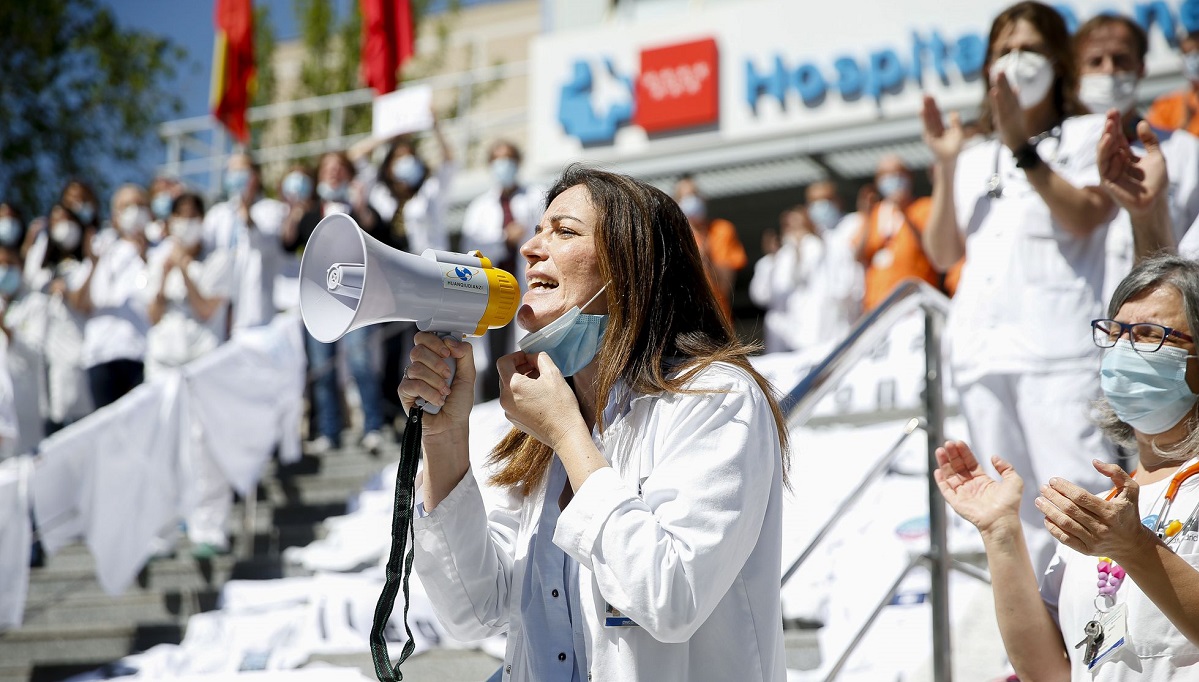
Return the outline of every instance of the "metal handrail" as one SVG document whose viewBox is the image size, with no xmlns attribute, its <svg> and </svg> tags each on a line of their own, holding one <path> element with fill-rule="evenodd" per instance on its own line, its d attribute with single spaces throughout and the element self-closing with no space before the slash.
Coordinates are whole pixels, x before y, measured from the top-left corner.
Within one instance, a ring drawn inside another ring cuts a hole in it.
<svg viewBox="0 0 1199 682">
<path fill-rule="evenodd" d="M 925 367 L 924 418 L 917 423 L 927 434 L 929 522 L 929 550 L 918 561 L 927 565 L 931 576 L 930 595 L 933 632 L 933 677 L 936 682 L 948 682 L 952 679 L 948 595 L 948 573 L 954 566 L 947 544 L 947 514 L 933 475 L 936 469 L 935 450 L 944 440 L 944 403 L 942 394 L 941 331 L 949 311 L 949 299 L 924 281 L 910 279 L 901 282 L 881 304 L 858 322 L 842 342 L 782 399 L 781 406 L 791 428 L 805 424 L 823 398 L 838 386 L 855 364 L 886 336 L 897 321 L 917 310 L 924 311 L 925 325 L 924 343 Z M 833 679 L 855 649 L 914 564 L 905 568 L 882 603 L 878 604 L 831 670 L 827 679 Z M 915 427 L 911 421 L 905 426 L 905 433 L 855 490 L 855 494 L 877 480 Z M 792 576 L 817 544 L 843 515 L 835 514 L 787 572 L 784 581 Z M 842 502 L 843 508 L 853 503 Z"/>
<path fill-rule="evenodd" d="M 881 304 L 862 318 L 839 344 L 802 380 L 780 401 L 780 407 L 787 416 L 789 427 L 806 423 L 821 400 L 836 387 L 854 365 L 888 334 L 895 323 L 915 310 L 923 308 L 935 312 L 942 317 L 948 314 L 949 298 L 921 280 L 910 279 L 902 281 Z"/>
</svg>

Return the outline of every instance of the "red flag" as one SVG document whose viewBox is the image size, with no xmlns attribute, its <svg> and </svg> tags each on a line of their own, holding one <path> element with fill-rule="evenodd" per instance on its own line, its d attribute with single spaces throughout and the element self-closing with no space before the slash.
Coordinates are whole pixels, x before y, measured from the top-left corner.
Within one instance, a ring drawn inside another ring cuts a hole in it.
<svg viewBox="0 0 1199 682">
<path fill-rule="evenodd" d="M 396 90 L 397 74 L 402 65 L 415 54 L 415 27 L 410 0 L 360 0 L 363 22 L 363 34 L 361 60 L 363 81 L 380 95 Z"/>
<path fill-rule="evenodd" d="M 249 131 L 246 119 L 246 110 L 255 87 L 255 76 L 253 38 L 253 15 L 252 0 L 216 0 L 214 19 L 216 31 L 210 98 L 211 109 L 214 116 L 225 125 L 236 138 L 244 144 L 249 138 Z"/>
</svg>

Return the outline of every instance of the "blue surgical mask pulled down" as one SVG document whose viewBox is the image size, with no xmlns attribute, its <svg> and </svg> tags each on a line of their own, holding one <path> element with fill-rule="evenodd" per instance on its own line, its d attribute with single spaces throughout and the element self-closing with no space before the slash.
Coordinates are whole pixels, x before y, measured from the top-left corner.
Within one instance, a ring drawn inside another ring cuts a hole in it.
<svg viewBox="0 0 1199 682">
<path fill-rule="evenodd" d="M 1192 408 L 1199 397 L 1191 391 L 1186 380 L 1187 359 L 1191 357 L 1182 347 L 1162 346 L 1157 352 L 1139 352 L 1128 340 L 1122 339 L 1104 353 L 1100 375 L 1101 387 L 1107 400 L 1119 418 L 1141 433 L 1152 435 L 1163 433 L 1178 424 Z"/>
<path fill-rule="evenodd" d="M 545 352 L 559 369 L 564 377 L 572 376 L 592 362 L 599 349 L 608 321 L 608 315 L 583 314 L 582 309 L 588 307 L 606 288 L 606 284 L 581 308 L 576 305 L 545 327 L 522 338 L 517 345 L 526 353 Z"/>
</svg>

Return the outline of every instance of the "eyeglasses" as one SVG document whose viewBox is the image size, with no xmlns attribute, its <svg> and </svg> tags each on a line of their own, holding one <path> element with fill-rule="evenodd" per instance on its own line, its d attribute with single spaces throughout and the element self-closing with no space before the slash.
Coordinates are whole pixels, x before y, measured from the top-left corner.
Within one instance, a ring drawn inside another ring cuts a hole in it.
<svg viewBox="0 0 1199 682">
<path fill-rule="evenodd" d="M 1174 337 L 1187 342 L 1194 342 L 1193 336 L 1165 326 L 1153 323 L 1125 323 L 1110 319 L 1096 319 L 1091 322 L 1094 343 L 1101 348 L 1109 348 L 1115 346 L 1120 337 L 1127 333 L 1130 340 L 1140 352 L 1155 352 L 1160 349 L 1168 337 Z"/>
</svg>

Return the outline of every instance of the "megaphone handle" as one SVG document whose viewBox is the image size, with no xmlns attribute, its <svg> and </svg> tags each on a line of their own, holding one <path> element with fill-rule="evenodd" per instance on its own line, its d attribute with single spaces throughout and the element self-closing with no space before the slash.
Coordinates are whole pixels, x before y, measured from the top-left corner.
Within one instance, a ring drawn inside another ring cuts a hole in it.
<svg viewBox="0 0 1199 682">
<path fill-rule="evenodd" d="M 421 406 L 426 414 L 436 414 L 440 412 L 441 406 L 428 403 L 422 399 L 417 398 L 417 405 Z M 446 384 L 452 384 L 454 376 L 456 375 L 456 359 L 452 355 L 445 358 L 451 372 L 451 376 Z M 454 338 L 460 341 L 465 338 L 465 334 L 453 332 L 436 332 L 437 336 L 443 339 L 450 338 Z"/>
</svg>

